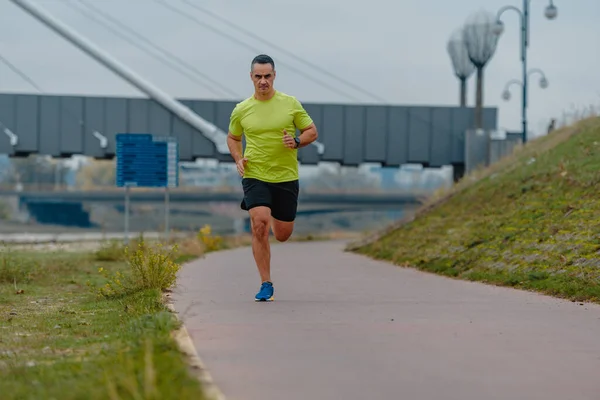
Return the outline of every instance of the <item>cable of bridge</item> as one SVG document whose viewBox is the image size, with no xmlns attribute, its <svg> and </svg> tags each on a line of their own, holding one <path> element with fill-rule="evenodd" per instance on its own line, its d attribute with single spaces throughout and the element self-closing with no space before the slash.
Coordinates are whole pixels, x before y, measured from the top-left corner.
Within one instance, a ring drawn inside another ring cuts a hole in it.
<svg viewBox="0 0 600 400">
<path fill-rule="evenodd" d="M 176 71 L 215 94 L 219 96 L 223 94 L 214 90 L 214 86 L 219 87 L 224 93 L 235 97 L 239 97 L 237 93 L 225 86 L 207 76 L 172 53 L 157 45 L 110 15 L 87 3 L 82 0 L 74 3 L 66 2 L 66 5 L 91 20 L 95 22 L 133 46 Z M 149 51 L 131 39 L 125 34 L 115 29 L 108 23 L 100 19 L 85 9 L 79 8 L 81 5 L 104 17 L 104 18 L 147 45 L 162 55 L 162 57 Z M 208 83 L 202 81 L 192 74 L 181 68 L 182 64 L 183 65 L 208 81 Z M 174 62 L 168 57 L 176 59 L 181 65 Z M 74 5 L 79 3 L 79 6 Z"/>
<path fill-rule="evenodd" d="M 214 27 L 202 21 L 196 17 L 178 9 L 169 4 L 164 0 L 154 0 L 155 2 L 177 14 L 215 33 L 232 41 L 257 53 L 261 53 L 263 51 L 246 43 L 233 36 Z M 279 64 L 298 74 L 323 86 L 336 93 L 356 101 L 360 101 L 361 100 L 320 80 L 296 68 L 289 64 L 280 61 Z"/>
<path fill-rule="evenodd" d="M 337 76 L 323 68 L 300 57 L 282 47 L 277 45 L 254 33 L 237 25 L 232 23 L 225 18 L 216 13 L 194 3 L 189 0 L 180 0 L 184 3 L 200 12 L 210 16 L 225 24 L 230 28 L 242 33 L 272 47 L 278 51 L 318 71 L 323 74 L 344 84 L 380 102 L 387 103 L 387 100 L 355 84 Z"/>
<path fill-rule="evenodd" d="M 187 14 L 179 9 L 175 8 L 172 4 L 167 4 L 166 0 L 153 0 L 157 3 L 179 15 L 213 32 L 257 53 L 261 53 L 261 50 L 240 40 L 239 39 L 212 26 L 192 15 Z M 444 124 L 442 125 L 432 122 L 431 119 L 425 118 L 416 113 L 409 108 L 407 110 L 408 116 L 416 120 L 425 124 L 433 129 L 447 132 L 448 134 L 452 134 L 452 128 Z M 359 99 L 335 88 L 285 63 L 280 62 L 278 63 L 297 73 L 313 81 L 318 83 L 339 94 L 341 94 L 356 101 L 360 101 Z M 193 7 L 195 6 L 188 3 L 188 0 L 180 0 L 183 2 Z M 262 41 L 268 44 L 265 40 L 258 38 Z"/>
<path fill-rule="evenodd" d="M 186 14 L 182 11 L 173 7 L 162 0 L 153 0 L 160 5 L 169 9 L 175 13 L 189 19 L 198 24 L 247 48 L 251 49 L 256 52 L 261 51 L 207 24 L 192 16 Z M 452 128 L 444 124 L 443 126 L 432 122 L 431 119 L 424 118 L 408 109 L 408 115 L 413 118 L 435 129 L 452 133 Z M 45 93 L 31 78 L 27 76 L 18 68 L 3 57 L 0 60 L 16 73 L 29 83 L 41 93 Z M 357 100 L 357 99 L 326 84 L 294 68 L 283 63 L 279 63 L 294 71 L 338 93 Z M 118 33 L 103 22 L 92 16 L 84 10 L 76 9 L 76 10 L 106 27 L 115 34 L 123 38 L 122 34 Z M 145 42 L 150 46 L 155 46 L 155 48 L 160 49 L 168 55 L 167 51 L 161 48 L 131 29 L 127 29 L 134 35 Z M 61 108 L 73 117 L 78 120 L 81 125 L 87 128 L 84 122 L 61 103 Z M 105 13 L 98 11 L 99 14 L 119 25 L 124 29 L 124 24 L 113 18 Z M 181 0 L 185 3 L 197 9 L 201 9 L 198 6 L 191 4 L 186 0 Z M 139 49 L 137 44 L 125 37 L 124 39 Z M 88 4 L 81 2 L 81 4 L 90 8 L 94 8 Z M 201 72 L 194 68 L 197 73 L 202 74 Z M 75 9 L 70 3 L 65 3 L 68 4 Z M 218 84 L 216 82 L 211 80 L 213 83 Z M 92 128 L 91 132 L 95 132 Z"/>
<path fill-rule="evenodd" d="M 26 73 L 11 62 L 4 56 L 0 53 L 0 61 L 4 64 L 16 74 L 20 76 L 23 80 L 27 82 L 35 89 L 39 92 L 43 92 L 43 91 L 39 85 L 28 75 Z"/>
</svg>

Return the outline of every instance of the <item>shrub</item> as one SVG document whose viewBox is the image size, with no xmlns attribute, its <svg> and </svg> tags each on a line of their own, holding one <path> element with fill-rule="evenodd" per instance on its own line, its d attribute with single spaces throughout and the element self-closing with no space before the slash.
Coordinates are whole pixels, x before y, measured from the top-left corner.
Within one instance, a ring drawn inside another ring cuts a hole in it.
<svg viewBox="0 0 600 400">
<path fill-rule="evenodd" d="M 111 240 L 102 244 L 102 245 L 94 254 L 95 260 L 100 261 L 110 261 L 108 262 L 117 261 L 121 261 L 125 259 L 124 246 L 117 240 Z"/>
<path fill-rule="evenodd" d="M 0 252 L 0 283 L 9 283 L 13 284 L 22 283 L 27 283 L 31 281 L 33 276 L 39 269 L 39 263 L 32 259 L 20 256 L 7 249 L 2 249 Z"/>
<path fill-rule="evenodd" d="M 175 261 L 177 257 L 177 245 L 170 248 L 160 244 L 151 246 L 140 240 L 136 247 L 132 246 L 124 247 L 123 252 L 125 261 L 128 267 L 125 273 L 116 270 L 112 275 L 102 267 L 97 271 L 108 280 L 105 285 L 97 289 L 97 293 L 104 297 L 109 297 L 113 296 L 133 293 L 148 289 L 157 289 L 163 291 L 171 287 L 175 284 L 180 265 Z"/>
<path fill-rule="evenodd" d="M 197 235 L 199 241 L 204 245 L 206 253 L 223 249 L 225 247 L 224 242 L 221 236 L 212 236 L 211 225 L 205 225 L 199 232 Z"/>
</svg>

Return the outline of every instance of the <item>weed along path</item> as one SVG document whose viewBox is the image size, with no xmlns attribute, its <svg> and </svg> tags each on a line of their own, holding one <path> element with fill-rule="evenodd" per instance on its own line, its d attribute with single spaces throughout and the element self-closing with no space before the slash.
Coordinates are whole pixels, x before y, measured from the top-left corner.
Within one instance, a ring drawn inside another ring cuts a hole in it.
<svg viewBox="0 0 600 400">
<path fill-rule="evenodd" d="M 461 400 L 476 399 L 557 399 L 598 400 L 600 391 L 600 306 L 566 301 L 528 292 L 451 279 L 395 266 L 343 251 L 344 244 L 339 242 L 305 242 L 273 245 L 272 252 L 275 299 L 274 303 L 255 303 L 253 299 L 259 283 L 250 248 L 242 248 L 209 254 L 204 258 L 184 266 L 173 298 L 175 307 L 184 322 L 200 356 L 215 381 L 228 400 L 429 399 Z"/>
</svg>

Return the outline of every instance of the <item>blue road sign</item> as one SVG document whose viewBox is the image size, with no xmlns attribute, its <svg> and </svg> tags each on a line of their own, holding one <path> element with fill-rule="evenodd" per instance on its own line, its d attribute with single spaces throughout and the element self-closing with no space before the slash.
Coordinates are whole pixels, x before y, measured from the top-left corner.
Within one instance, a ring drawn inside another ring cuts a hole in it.
<svg viewBox="0 0 600 400">
<path fill-rule="evenodd" d="M 116 183 L 117 187 L 178 187 L 178 180 L 179 149 L 176 138 L 167 136 L 157 136 L 150 134 L 130 134 L 118 133 L 116 137 L 116 154 L 117 160 Z"/>
</svg>

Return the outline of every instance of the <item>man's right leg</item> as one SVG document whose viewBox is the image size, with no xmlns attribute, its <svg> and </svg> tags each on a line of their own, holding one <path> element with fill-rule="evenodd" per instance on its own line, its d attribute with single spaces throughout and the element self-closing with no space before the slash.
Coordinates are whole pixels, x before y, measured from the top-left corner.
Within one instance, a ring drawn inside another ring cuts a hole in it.
<svg viewBox="0 0 600 400">
<path fill-rule="evenodd" d="M 255 301 L 273 301 L 274 290 L 270 274 L 270 263 L 271 259 L 269 237 L 271 213 L 269 207 L 263 206 L 257 206 L 249 210 L 251 222 L 252 236 L 252 248 L 253 254 L 259 273 L 261 280 L 261 286 L 259 291 L 255 296 Z"/>
<path fill-rule="evenodd" d="M 270 252 L 269 235 L 271 214 L 269 208 L 264 206 L 259 206 L 249 210 L 252 233 L 252 246 L 253 254 L 260 276 L 262 282 L 271 282 L 270 271 Z"/>
<path fill-rule="evenodd" d="M 270 275 L 270 249 L 269 238 L 272 200 L 271 193 L 267 184 L 255 179 L 243 178 L 242 183 L 244 191 L 244 199 L 241 205 L 243 209 L 248 210 L 250 217 L 252 236 L 252 249 L 254 258 L 261 280 L 261 287 L 255 298 L 256 301 L 269 301 L 273 300 L 273 287 Z"/>
</svg>

